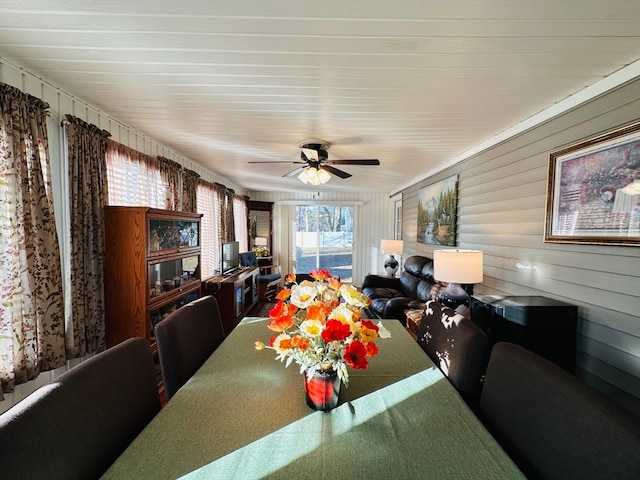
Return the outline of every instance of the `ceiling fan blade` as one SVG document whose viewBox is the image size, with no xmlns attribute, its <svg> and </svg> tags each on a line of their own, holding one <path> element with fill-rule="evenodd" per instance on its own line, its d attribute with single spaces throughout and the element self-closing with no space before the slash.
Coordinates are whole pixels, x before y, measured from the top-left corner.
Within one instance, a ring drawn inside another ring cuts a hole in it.
<svg viewBox="0 0 640 480">
<path fill-rule="evenodd" d="M 331 164 L 335 164 L 364 165 L 380 165 L 380 161 L 377 159 L 345 159 L 343 160 L 329 160 L 325 163 Z"/>
<path fill-rule="evenodd" d="M 345 179 L 351 177 L 352 175 L 348 173 L 338 169 L 326 164 L 322 164 L 321 167 L 322 168 L 330 173 L 331 173 L 343 179 Z"/>
<path fill-rule="evenodd" d="M 286 177 L 291 177 L 296 176 L 306 168 L 308 167 L 304 166 L 303 167 L 299 167 L 281 176 Z"/>
<path fill-rule="evenodd" d="M 293 162 L 273 161 L 249 161 L 246 163 L 253 164 L 305 164 L 308 162 L 291 161 Z"/>
<path fill-rule="evenodd" d="M 303 160 L 312 161 L 317 161 L 318 159 L 318 152 L 315 150 L 303 148 L 301 151 L 301 158 L 303 158 Z"/>
</svg>

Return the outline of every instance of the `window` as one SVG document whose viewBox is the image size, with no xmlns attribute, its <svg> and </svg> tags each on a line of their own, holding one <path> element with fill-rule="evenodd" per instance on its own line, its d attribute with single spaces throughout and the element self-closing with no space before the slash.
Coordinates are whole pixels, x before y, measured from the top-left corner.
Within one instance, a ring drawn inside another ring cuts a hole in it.
<svg viewBox="0 0 640 480">
<path fill-rule="evenodd" d="M 353 211 L 353 207 L 335 206 L 296 206 L 296 213 L 295 250 L 296 272 L 305 273 L 317 268 L 329 270 L 331 274 L 339 276 L 343 282 L 348 283 L 352 282 Z"/>
</svg>

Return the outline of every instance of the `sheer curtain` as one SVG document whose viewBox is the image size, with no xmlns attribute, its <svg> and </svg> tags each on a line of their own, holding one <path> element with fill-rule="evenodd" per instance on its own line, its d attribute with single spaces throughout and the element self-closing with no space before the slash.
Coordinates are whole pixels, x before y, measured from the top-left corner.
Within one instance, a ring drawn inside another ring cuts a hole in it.
<svg viewBox="0 0 640 480">
<path fill-rule="evenodd" d="M 66 334 L 67 356 L 72 358 L 104 350 L 106 346 L 104 288 L 104 257 L 105 245 L 104 210 L 108 197 L 105 154 L 110 134 L 68 114 L 64 123 L 67 133 L 70 189 L 70 216 L 71 226 L 70 245 L 71 249 L 70 260 L 71 299 L 68 303 L 71 309 L 70 322 L 67 323 Z"/>
<path fill-rule="evenodd" d="M 148 206 L 154 208 L 166 208 L 167 188 L 164 184 L 157 166 L 156 159 L 109 139 L 106 154 L 108 189 L 108 205 Z"/>
<path fill-rule="evenodd" d="M 234 220 L 235 239 L 239 242 L 239 252 L 244 252 L 249 250 L 248 243 L 248 235 L 247 222 L 248 218 L 247 197 L 235 194 L 234 193 L 233 198 L 234 210 L 233 208 Z"/>
<path fill-rule="evenodd" d="M 197 186 L 197 212 L 203 215 L 201 222 L 201 275 L 203 279 L 210 276 L 214 275 L 220 267 L 220 253 L 222 233 L 222 204 L 219 198 L 224 198 L 224 187 L 199 179 Z"/>
<path fill-rule="evenodd" d="M 64 324 L 64 309 L 60 254 L 54 216 L 50 179 L 50 165 L 46 119 L 48 104 L 11 86 L 0 84 L 0 236 L 2 240 L 0 248 L 0 394 L 13 391 L 15 384 L 24 383 L 35 378 L 41 372 L 64 366 L 66 362 Z"/>
</svg>

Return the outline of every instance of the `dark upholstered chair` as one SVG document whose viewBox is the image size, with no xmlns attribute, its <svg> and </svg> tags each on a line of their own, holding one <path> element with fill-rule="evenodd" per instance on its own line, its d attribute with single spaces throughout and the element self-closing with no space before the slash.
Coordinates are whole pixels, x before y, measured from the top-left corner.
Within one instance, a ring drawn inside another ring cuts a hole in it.
<svg viewBox="0 0 640 480">
<path fill-rule="evenodd" d="M 160 402 L 153 359 L 148 340 L 133 337 L 83 362 L 44 385 L 8 410 L 0 416 L 0 477 L 13 480 L 32 479 L 98 479 L 160 410 Z"/>
<path fill-rule="evenodd" d="M 275 273 L 263 274 L 261 273 L 258 278 L 259 288 L 259 298 L 262 300 L 272 301 L 275 294 L 281 281 L 281 273 Z M 250 251 L 240 253 L 240 265 L 247 267 L 259 267 L 256 252 Z"/>
<path fill-rule="evenodd" d="M 472 408 L 476 407 L 482 384 L 482 379 L 488 362 L 490 351 L 490 344 L 487 335 L 477 326 L 468 319 L 436 301 L 428 301 L 426 305 L 418 332 L 418 343 L 432 360 L 441 370 L 465 400 Z"/>
<path fill-rule="evenodd" d="M 219 307 L 216 299 L 212 296 L 205 296 L 186 305 L 176 310 L 155 326 L 155 333 L 158 349 L 158 353 L 167 400 L 171 398 L 188 379 L 192 376 L 223 341 L 225 337 L 223 329 Z"/>
<path fill-rule="evenodd" d="M 605 480 L 640 479 L 640 417 L 618 405 L 603 394 L 542 357 L 518 345 L 502 342 L 493 347 L 479 404 L 479 415 L 506 451 L 529 478 L 556 479 Z"/>
</svg>

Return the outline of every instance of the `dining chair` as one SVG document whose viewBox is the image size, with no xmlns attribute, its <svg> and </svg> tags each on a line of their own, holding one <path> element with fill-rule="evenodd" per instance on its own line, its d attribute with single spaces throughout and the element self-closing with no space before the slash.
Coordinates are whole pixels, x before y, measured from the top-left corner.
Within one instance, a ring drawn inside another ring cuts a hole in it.
<svg viewBox="0 0 640 480">
<path fill-rule="evenodd" d="M 534 479 L 581 479 L 616 480 L 640 478 L 640 418 L 611 399 L 550 361 L 516 344 L 501 342 L 493 346 L 479 403 L 479 415 L 487 427 L 527 477 Z"/>
<path fill-rule="evenodd" d="M 82 480 L 99 478 L 161 409 L 154 364 L 149 342 L 142 338 L 131 338 L 86 360 L 39 388 L 0 416 L 0 477 L 14 480 L 44 478 L 49 479 Z"/>
<path fill-rule="evenodd" d="M 486 334 L 476 325 L 467 318 L 448 307 L 441 304 L 436 300 L 426 302 L 422 319 L 419 326 L 417 339 L 419 344 L 431 359 L 440 369 L 460 394 L 470 407 L 475 408 L 479 399 L 483 377 L 490 354 L 490 343 Z"/>
<path fill-rule="evenodd" d="M 167 400 L 171 399 L 174 395 L 198 369 L 223 341 L 225 337 L 218 303 L 214 296 L 205 296 L 190 303 L 176 310 L 155 326 L 155 334 L 158 350 L 159 359 Z"/>
</svg>

